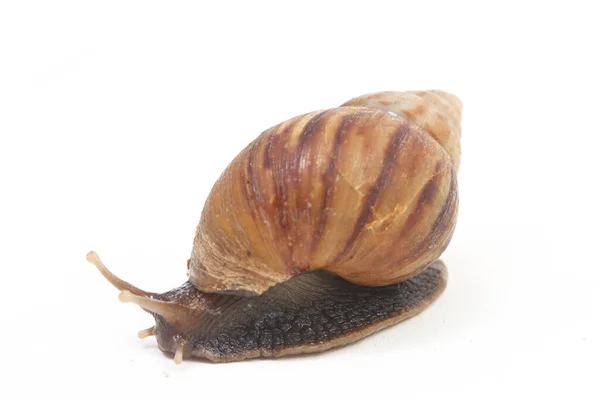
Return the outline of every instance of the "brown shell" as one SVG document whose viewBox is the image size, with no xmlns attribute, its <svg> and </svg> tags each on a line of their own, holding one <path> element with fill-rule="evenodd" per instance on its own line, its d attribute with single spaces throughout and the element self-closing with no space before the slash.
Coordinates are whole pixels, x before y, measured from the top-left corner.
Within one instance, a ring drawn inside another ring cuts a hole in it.
<svg viewBox="0 0 600 400">
<path fill-rule="evenodd" d="M 446 149 L 457 171 L 460 163 L 460 147 L 461 129 L 460 124 L 462 107 L 460 101 L 456 96 L 437 90 L 430 91 L 396 92 L 381 92 L 363 95 L 346 102 L 343 106 L 362 106 L 391 111 L 404 116 L 412 120 L 421 127 Z"/>
<path fill-rule="evenodd" d="M 189 270 L 191 282 L 203 291 L 234 291 L 258 294 L 295 275 L 316 269 L 325 269 L 357 284 L 375 286 L 391 284 L 414 276 L 438 258 L 449 242 L 455 225 L 458 203 L 456 168 L 458 164 L 460 104 L 457 99 L 453 105 L 439 95 L 391 92 L 362 96 L 350 101 L 348 105 L 367 105 L 374 108 L 347 106 L 310 113 L 284 122 L 264 132 L 235 158 L 215 184 L 207 200 L 196 232 Z"/>
</svg>

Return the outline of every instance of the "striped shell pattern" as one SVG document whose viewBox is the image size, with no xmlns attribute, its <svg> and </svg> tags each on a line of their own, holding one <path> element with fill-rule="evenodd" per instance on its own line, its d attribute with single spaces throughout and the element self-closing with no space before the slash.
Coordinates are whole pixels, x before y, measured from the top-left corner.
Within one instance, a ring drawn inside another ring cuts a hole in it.
<svg viewBox="0 0 600 400">
<path fill-rule="evenodd" d="M 460 130 L 461 104 L 455 96 L 439 91 L 418 92 L 381 92 L 358 97 L 336 108 L 301 115 L 266 130 L 233 160 L 215 184 L 205 204 L 195 237 L 189 268 L 190 279 L 200 290 L 211 292 L 223 291 L 258 295 L 276 284 L 311 270 L 324 269 L 356 284 L 374 286 L 388 285 L 413 277 L 437 259 L 449 243 L 455 226 L 458 206 L 457 173 L 460 160 Z"/>
</svg>

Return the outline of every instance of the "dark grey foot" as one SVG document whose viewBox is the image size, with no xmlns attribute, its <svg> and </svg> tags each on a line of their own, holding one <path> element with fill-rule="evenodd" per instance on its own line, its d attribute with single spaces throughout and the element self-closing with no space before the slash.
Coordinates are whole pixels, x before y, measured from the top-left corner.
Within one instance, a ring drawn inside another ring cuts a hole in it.
<svg viewBox="0 0 600 400">
<path fill-rule="evenodd" d="M 422 311 L 442 293 L 446 285 L 446 267 L 438 260 L 423 272 L 407 281 L 384 287 L 365 287 L 352 284 L 338 277 L 322 272 L 315 272 L 298 276 L 283 284 L 277 285 L 258 297 L 233 297 L 221 306 L 220 313 L 213 316 L 204 316 L 203 329 L 192 338 L 191 355 L 217 362 L 237 361 L 257 357 L 276 357 L 296 354 L 316 352 L 351 343 L 393 324 L 415 315 Z"/>
</svg>

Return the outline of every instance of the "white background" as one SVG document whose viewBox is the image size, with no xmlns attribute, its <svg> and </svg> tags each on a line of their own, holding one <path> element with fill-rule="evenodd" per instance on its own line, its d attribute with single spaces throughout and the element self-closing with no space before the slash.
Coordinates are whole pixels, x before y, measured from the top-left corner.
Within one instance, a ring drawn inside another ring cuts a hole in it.
<svg viewBox="0 0 600 400">
<path fill-rule="evenodd" d="M 598 260 L 598 146 L 600 142 L 600 27 L 593 3 L 511 2 L 420 2 L 264 2 L 51 1 L 8 1 L 0 4 L 0 194 L 1 398 L 130 398 L 352 398 L 520 398 L 553 394 L 566 398 L 597 398 L 600 348 L 600 264 Z M 349 347 L 316 356 L 219 364 L 186 361 L 178 367 L 157 349 L 154 339 L 138 340 L 135 332 L 152 325 L 151 317 L 132 305 L 119 304 L 116 291 L 85 260 L 86 251 L 97 250 L 112 271 L 146 290 L 164 291 L 183 283 L 195 227 L 209 189 L 229 161 L 261 131 L 297 114 L 334 106 L 363 93 L 384 90 L 431 89 L 451 91 L 463 99 L 463 161 L 459 177 L 461 211 L 454 240 L 443 256 L 449 268 L 449 286 L 437 303 L 420 315 Z"/>
</svg>

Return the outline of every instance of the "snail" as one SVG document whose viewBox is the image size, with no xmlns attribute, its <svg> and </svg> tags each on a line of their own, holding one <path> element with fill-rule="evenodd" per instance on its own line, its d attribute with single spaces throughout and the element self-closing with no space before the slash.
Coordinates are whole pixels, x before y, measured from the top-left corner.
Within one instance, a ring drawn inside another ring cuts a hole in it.
<svg viewBox="0 0 600 400">
<path fill-rule="evenodd" d="M 266 130 L 235 157 L 215 183 L 205 203 L 187 266 L 188 281 L 179 287 L 161 294 L 143 291 L 111 274 L 94 251 L 86 257 L 120 292 L 120 301 L 135 303 L 155 317 L 155 326 L 138 332 L 141 338 L 155 335 L 159 349 L 174 356 L 175 363 L 194 357 L 220 362 L 317 352 L 348 344 L 421 312 L 444 291 L 447 279 L 446 266 L 438 259 L 450 242 L 456 222 L 458 206 L 457 173 L 460 164 L 461 104 L 457 97 L 441 91 L 382 92 L 356 97 L 339 107 L 301 115 Z"/>
</svg>

